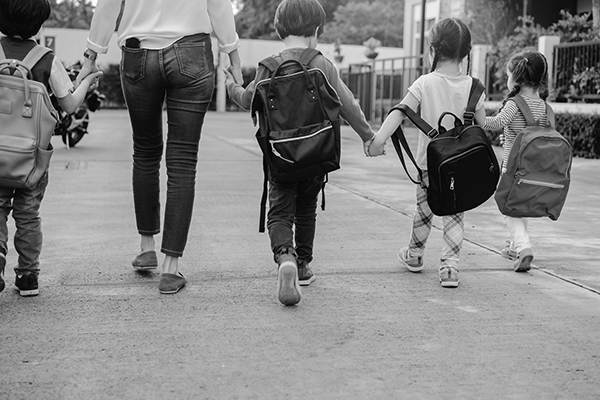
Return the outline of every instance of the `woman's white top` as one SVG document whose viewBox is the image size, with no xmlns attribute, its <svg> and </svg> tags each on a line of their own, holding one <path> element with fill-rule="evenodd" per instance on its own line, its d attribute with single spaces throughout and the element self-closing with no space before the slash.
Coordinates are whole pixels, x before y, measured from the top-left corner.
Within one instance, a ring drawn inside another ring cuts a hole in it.
<svg viewBox="0 0 600 400">
<path fill-rule="evenodd" d="M 231 0 L 125 0 L 123 14 L 117 31 L 118 35 L 117 43 L 121 48 L 128 38 L 136 38 L 140 40 L 140 47 L 148 49 L 161 49 L 171 45 L 182 37 L 200 33 L 214 33 L 217 38 L 220 51 L 228 53 L 239 47 L 239 39 L 235 29 L 235 24 Z M 96 9 L 92 21 L 87 43 L 88 48 L 98 53 L 106 53 L 121 9 L 122 0 L 98 0 Z"/>
</svg>

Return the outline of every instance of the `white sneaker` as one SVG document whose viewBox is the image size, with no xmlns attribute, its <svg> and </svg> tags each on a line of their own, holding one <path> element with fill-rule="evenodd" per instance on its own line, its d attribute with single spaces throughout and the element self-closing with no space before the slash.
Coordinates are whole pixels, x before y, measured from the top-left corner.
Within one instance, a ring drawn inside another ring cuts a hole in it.
<svg viewBox="0 0 600 400">
<path fill-rule="evenodd" d="M 411 256 L 408 248 L 406 248 L 401 250 L 398 254 L 398 258 L 401 262 L 405 264 L 406 268 L 411 272 L 421 272 L 424 268 L 423 263 L 422 256 Z"/>
</svg>

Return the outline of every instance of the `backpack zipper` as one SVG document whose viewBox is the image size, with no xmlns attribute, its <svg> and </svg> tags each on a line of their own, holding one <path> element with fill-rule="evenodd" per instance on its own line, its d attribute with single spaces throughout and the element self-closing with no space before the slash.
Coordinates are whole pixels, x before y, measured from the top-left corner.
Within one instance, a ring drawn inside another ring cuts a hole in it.
<svg viewBox="0 0 600 400">
<path fill-rule="evenodd" d="M 273 140 L 269 140 L 273 154 L 283 160 L 289 163 L 293 163 L 295 161 L 284 158 L 275 148 L 275 144 L 280 143 L 284 143 L 307 139 L 315 136 L 325 131 L 334 128 L 330 125 L 323 128 L 309 135 L 291 138 Z"/>
<path fill-rule="evenodd" d="M 539 181 L 527 179 L 520 178 L 517 183 L 520 184 L 524 183 L 525 184 L 547 187 L 550 188 L 561 189 L 565 188 L 563 184 L 557 184 Z"/>
</svg>

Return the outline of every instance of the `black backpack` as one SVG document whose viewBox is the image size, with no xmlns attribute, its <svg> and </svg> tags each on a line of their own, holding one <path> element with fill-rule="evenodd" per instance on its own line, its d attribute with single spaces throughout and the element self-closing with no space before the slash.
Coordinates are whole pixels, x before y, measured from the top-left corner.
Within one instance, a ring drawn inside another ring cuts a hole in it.
<svg viewBox="0 0 600 400">
<path fill-rule="evenodd" d="M 329 83 L 323 71 L 317 68 L 306 68 L 312 59 L 321 53 L 314 49 L 309 48 L 302 53 L 299 59 L 291 59 L 280 63 L 270 56 L 259 63 L 270 71 L 271 77 L 257 82 L 251 109 L 252 117 L 256 126 L 258 116 L 258 127 L 256 138 L 263 154 L 263 167 L 265 175 L 262 200 L 259 231 L 264 233 L 264 225 L 268 179 L 278 183 L 292 183 L 325 175 L 340 168 L 341 145 L 339 112 L 341 106 L 339 98 L 335 90 Z"/>
<path fill-rule="evenodd" d="M 434 214 L 440 216 L 456 214 L 473 209 L 484 203 L 494 194 L 500 175 L 500 170 L 497 158 L 483 129 L 474 123 L 475 107 L 485 88 L 479 80 L 473 78 L 468 104 L 462 120 L 450 112 L 443 112 L 438 121 L 438 131 L 431 127 L 407 106 L 401 104 L 393 108 L 401 111 L 423 132 L 432 139 L 427 148 L 427 158 L 429 178 L 429 185 L 427 189 L 427 202 Z M 400 126 L 392 136 L 393 145 L 409 178 L 416 184 L 422 184 L 422 172 L 417 166 L 401 127 Z M 404 160 L 401 147 L 405 150 L 419 173 L 419 181 L 413 179 L 408 172 Z M 447 130 L 440 124 L 445 116 L 452 116 L 454 120 L 454 128 Z"/>
</svg>

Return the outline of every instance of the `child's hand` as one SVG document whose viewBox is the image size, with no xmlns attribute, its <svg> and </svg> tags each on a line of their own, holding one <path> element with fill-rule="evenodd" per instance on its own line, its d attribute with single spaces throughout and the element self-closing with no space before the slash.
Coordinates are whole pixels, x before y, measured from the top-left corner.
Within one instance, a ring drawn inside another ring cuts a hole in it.
<svg viewBox="0 0 600 400">
<path fill-rule="evenodd" d="M 503 146 L 505 142 L 505 139 L 504 134 L 500 134 L 499 137 L 499 141 L 501 146 Z"/>
<path fill-rule="evenodd" d="M 385 147 L 385 142 L 380 142 L 382 141 L 378 139 L 377 135 L 372 141 L 367 151 L 370 157 L 374 157 L 381 156 L 386 154 Z"/>
<path fill-rule="evenodd" d="M 96 89 L 98 85 L 99 81 L 99 77 L 103 74 L 103 72 L 98 70 L 89 74 L 84 78 L 83 79 L 82 83 L 88 84 L 88 88 L 87 91 L 90 92 Z"/>
<path fill-rule="evenodd" d="M 367 141 L 363 142 L 363 149 L 365 156 L 369 157 L 369 148 L 375 137 L 375 136 L 374 132 L 373 135 L 370 140 L 369 138 Z"/>
</svg>

